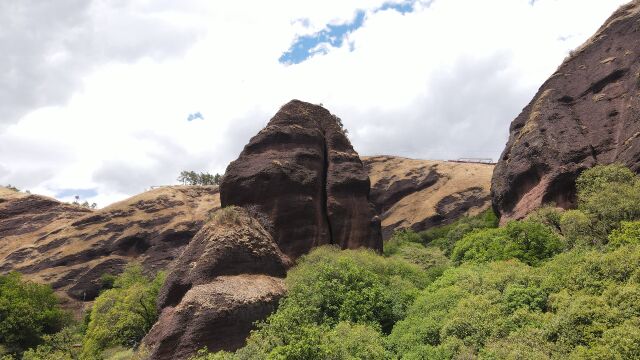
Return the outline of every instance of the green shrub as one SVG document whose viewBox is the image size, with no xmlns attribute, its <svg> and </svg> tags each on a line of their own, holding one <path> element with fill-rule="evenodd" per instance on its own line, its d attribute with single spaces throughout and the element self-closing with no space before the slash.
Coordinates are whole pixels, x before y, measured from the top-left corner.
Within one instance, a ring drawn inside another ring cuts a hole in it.
<svg viewBox="0 0 640 360">
<path fill-rule="evenodd" d="M 439 247 L 444 251 L 446 255 L 450 254 L 456 242 L 460 240 L 465 235 L 476 229 L 497 228 L 499 220 L 491 208 L 490 208 L 475 216 L 463 217 L 450 224 L 432 228 L 422 232 L 419 234 L 423 243 Z"/>
<path fill-rule="evenodd" d="M 563 210 L 551 205 L 546 205 L 531 213 L 526 219 L 541 223 L 548 226 L 557 231 L 561 231 L 561 218 L 565 212 Z"/>
<path fill-rule="evenodd" d="M 584 200 L 590 197 L 594 194 L 602 191 L 613 185 L 633 185 L 636 181 L 636 175 L 629 169 L 623 165 L 619 164 L 613 164 L 611 165 L 599 165 L 585 171 L 580 175 L 576 181 L 576 187 L 578 194 L 580 200 Z"/>
<path fill-rule="evenodd" d="M 402 230 L 394 234 L 384 245 L 384 254 L 388 257 L 398 257 L 421 267 L 426 273 L 426 275 L 430 282 L 434 280 L 442 274 L 451 264 L 451 263 L 440 248 L 433 246 L 425 246 L 421 244 L 420 236 L 415 232 L 406 230 Z"/>
<path fill-rule="evenodd" d="M 334 247 L 320 247 L 299 259 L 299 264 L 289 272 L 287 277 L 288 295 L 281 302 L 278 310 L 258 326 L 258 330 L 251 334 L 246 346 L 234 355 L 242 359 L 258 359 L 262 358 L 291 359 L 359 358 L 357 353 L 380 354 L 381 335 L 374 334 L 388 333 L 396 322 L 404 317 L 407 310 L 421 289 L 431 281 L 420 267 L 396 256 L 385 258 L 369 250 L 340 250 Z M 367 337 L 374 343 L 364 343 L 362 348 L 356 346 L 358 342 Z M 337 350 L 344 355 L 332 358 Z M 337 335 L 327 337 L 327 333 Z"/>
<path fill-rule="evenodd" d="M 22 360 L 73 360 L 78 359 L 80 350 L 78 346 L 82 341 L 82 333 L 79 332 L 77 328 L 71 327 L 66 327 L 59 332 L 51 335 L 43 335 L 43 343 L 36 348 L 27 350 L 23 355 Z"/>
<path fill-rule="evenodd" d="M 592 228 L 592 221 L 587 214 L 579 210 L 569 210 L 561 214 L 560 223 L 560 229 L 565 238 L 568 247 L 595 245 L 602 242 L 602 240 L 597 238 L 594 234 Z"/>
<path fill-rule="evenodd" d="M 70 320 L 70 315 L 60 308 L 58 300 L 50 286 L 38 284 L 23 280 L 20 274 L 13 272 L 6 275 L 0 275 L 0 349 L 4 348 L 4 353 L 18 354 L 27 349 L 43 342 L 43 336 L 57 332 Z M 0 356 L 5 355 L 0 352 Z"/>
<path fill-rule="evenodd" d="M 636 221 L 632 222 L 623 221 L 620 225 L 620 229 L 614 229 L 611 233 L 608 238 L 608 242 L 609 246 L 614 247 L 619 247 L 625 245 L 633 244 L 636 245 L 640 244 L 640 221 Z"/>
<path fill-rule="evenodd" d="M 493 261 L 514 258 L 530 265 L 537 265 L 542 261 L 560 252 L 565 247 L 560 238 L 553 230 L 541 223 L 530 220 L 509 222 L 504 228 L 477 230 L 467 235 L 454 246 L 451 259 L 459 263 L 465 261 Z"/>
<path fill-rule="evenodd" d="M 125 270 L 115 281 L 112 289 L 106 290 L 97 297 L 93 305 L 87 330 L 83 343 L 83 356 L 88 358 L 97 357 L 104 349 L 120 346 L 127 348 L 131 348 L 137 345 L 155 322 L 157 318 L 156 299 L 160 288 L 164 280 L 164 273 L 160 273 L 152 279 L 144 275 L 140 264 L 129 264 Z"/>
</svg>

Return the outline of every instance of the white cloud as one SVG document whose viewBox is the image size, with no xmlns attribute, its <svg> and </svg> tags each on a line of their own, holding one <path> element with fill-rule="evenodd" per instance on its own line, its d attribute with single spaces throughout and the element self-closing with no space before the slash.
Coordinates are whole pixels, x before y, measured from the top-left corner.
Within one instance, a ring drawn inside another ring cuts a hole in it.
<svg viewBox="0 0 640 360">
<path fill-rule="evenodd" d="M 0 31 L 7 29 L 14 39 L 0 38 L 0 49 L 13 55 L 0 57 L 0 77 L 7 85 L 0 90 L 0 181 L 50 195 L 63 188 L 98 188 L 98 195 L 90 200 L 103 205 L 155 185 L 173 182 L 180 169 L 221 172 L 253 134 L 261 128 L 282 104 L 293 98 L 320 103 L 342 118 L 358 151 L 364 154 L 384 153 L 418 157 L 443 158 L 479 156 L 497 158 L 506 140 L 508 125 L 572 48 L 587 39 L 624 0 L 539 0 L 531 7 L 529 0 L 436 0 L 430 5 L 418 5 L 412 13 L 403 14 L 392 10 L 374 12 L 385 0 L 311 1 L 288 0 L 279 2 L 249 1 L 223 3 L 192 0 L 183 2 L 161 1 L 67 1 L 48 6 L 31 0 L 0 7 Z M 341 48 L 326 47 L 327 54 L 317 54 L 299 65 L 285 66 L 277 61 L 299 35 L 315 33 L 329 24 L 350 21 L 359 8 L 368 12 L 363 26 L 350 34 Z M 188 113 L 201 112 L 206 120 L 187 122 Z"/>
</svg>

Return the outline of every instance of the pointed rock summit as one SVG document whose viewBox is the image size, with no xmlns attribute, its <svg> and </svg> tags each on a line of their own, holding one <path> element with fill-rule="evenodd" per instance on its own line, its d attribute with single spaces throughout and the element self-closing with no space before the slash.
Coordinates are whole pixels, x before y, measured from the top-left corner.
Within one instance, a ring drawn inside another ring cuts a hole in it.
<svg viewBox="0 0 640 360">
<path fill-rule="evenodd" d="M 292 258 L 296 258 L 308 252 L 314 247 L 326 244 L 335 244 L 344 249 L 367 247 L 382 251 L 382 242 L 379 219 L 369 199 L 370 183 L 367 171 L 345 134 L 340 119 L 321 106 L 315 105 L 297 100 L 293 100 L 281 108 L 264 129 L 251 139 L 238 158 L 229 165 L 220 188 L 222 206 L 236 205 L 241 206 L 255 205 L 273 221 L 273 238 L 284 253 Z"/>
<path fill-rule="evenodd" d="M 544 203 L 554 203 L 558 206 L 566 208 L 574 206 L 576 201 L 575 180 L 582 171 L 598 164 L 623 163 L 639 173 L 640 162 L 640 0 L 634 0 L 614 13 L 591 39 L 570 55 L 557 70 L 542 86 L 532 101 L 511 124 L 509 140 L 493 174 L 492 189 L 494 209 L 501 214 L 501 221 L 521 218 Z"/>
</svg>

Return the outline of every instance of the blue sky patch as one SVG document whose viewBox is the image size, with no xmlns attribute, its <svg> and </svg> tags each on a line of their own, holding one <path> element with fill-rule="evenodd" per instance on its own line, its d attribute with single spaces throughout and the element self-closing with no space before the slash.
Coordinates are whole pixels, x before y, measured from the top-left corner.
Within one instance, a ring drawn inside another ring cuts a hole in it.
<svg viewBox="0 0 640 360">
<path fill-rule="evenodd" d="M 399 12 L 404 15 L 404 14 L 413 12 L 415 2 L 411 1 L 404 1 L 406 2 L 398 3 L 386 3 L 384 4 L 378 9 L 374 12 L 387 10 L 391 9 L 396 11 Z"/>
<path fill-rule="evenodd" d="M 204 119 L 203 115 L 199 112 L 195 112 L 197 113 L 192 113 L 188 115 L 187 120 L 188 121 L 190 122 L 198 119 L 203 120 L 205 120 Z"/>
<path fill-rule="evenodd" d="M 279 59 L 280 63 L 289 65 L 294 64 L 299 64 L 315 54 L 326 54 L 329 47 L 341 47 L 347 35 L 361 27 L 364 23 L 366 19 L 366 12 L 363 10 L 358 10 L 354 18 L 350 21 L 345 23 L 333 25 L 329 24 L 322 30 L 313 34 L 297 37 L 291 46 Z M 414 5 L 417 0 L 409 0 L 398 3 L 394 2 L 386 2 L 380 7 L 373 10 L 374 13 L 379 11 L 390 10 L 394 10 L 402 14 L 411 13 L 414 9 Z M 308 25 L 308 19 L 300 19 L 301 22 Z M 350 51 L 354 50 L 353 44 L 350 44 Z"/>
<path fill-rule="evenodd" d="M 343 24 L 333 25 L 329 24 L 322 30 L 314 34 L 301 36 L 296 39 L 288 51 L 283 54 L 279 59 L 279 63 L 290 64 L 296 64 L 300 63 L 316 53 L 326 53 L 327 49 L 321 45 L 325 44 L 335 47 L 341 47 L 347 34 L 362 26 L 365 19 L 365 12 L 362 10 L 358 10 L 355 17 L 352 21 Z"/>
<path fill-rule="evenodd" d="M 97 189 L 62 189 L 58 191 L 54 196 L 59 199 L 64 198 L 70 197 L 79 196 L 81 200 L 93 197 L 97 195 Z"/>
</svg>

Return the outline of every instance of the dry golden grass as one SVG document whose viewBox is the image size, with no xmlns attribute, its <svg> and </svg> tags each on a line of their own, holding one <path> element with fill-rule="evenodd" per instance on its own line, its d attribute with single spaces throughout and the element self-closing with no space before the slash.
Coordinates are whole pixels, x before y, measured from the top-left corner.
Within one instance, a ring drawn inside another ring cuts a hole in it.
<svg viewBox="0 0 640 360">
<path fill-rule="evenodd" d="M 371 164 L 370 179 L 373 187 L 383 179 L 398 180 L 422 173 L 426 176 L 430 169 L 437 171 L 441 176 L 437 183 L 427 188 L 407 196 L 396 203 L 386 212 L 382 224 L 383 228 L 397 223 L 402 227 L 406 227 L 423 220 L 436 214 L 436 206 L 444 197 L 475 187 L 481 187 L 484 195 L 488 195 L 490 191 L 490 183 L 494 165 L 473 163 L 463 163 L 429 160 L 419 160 L 397 157 L 388 157 L 371 157 L 367 159 L 378 159 Z M 488 204 L 478 208 L 473 208 L 469 211 L 469 215 L 474 215 L 486 209 L 490 205 Z"/>
</svg>

